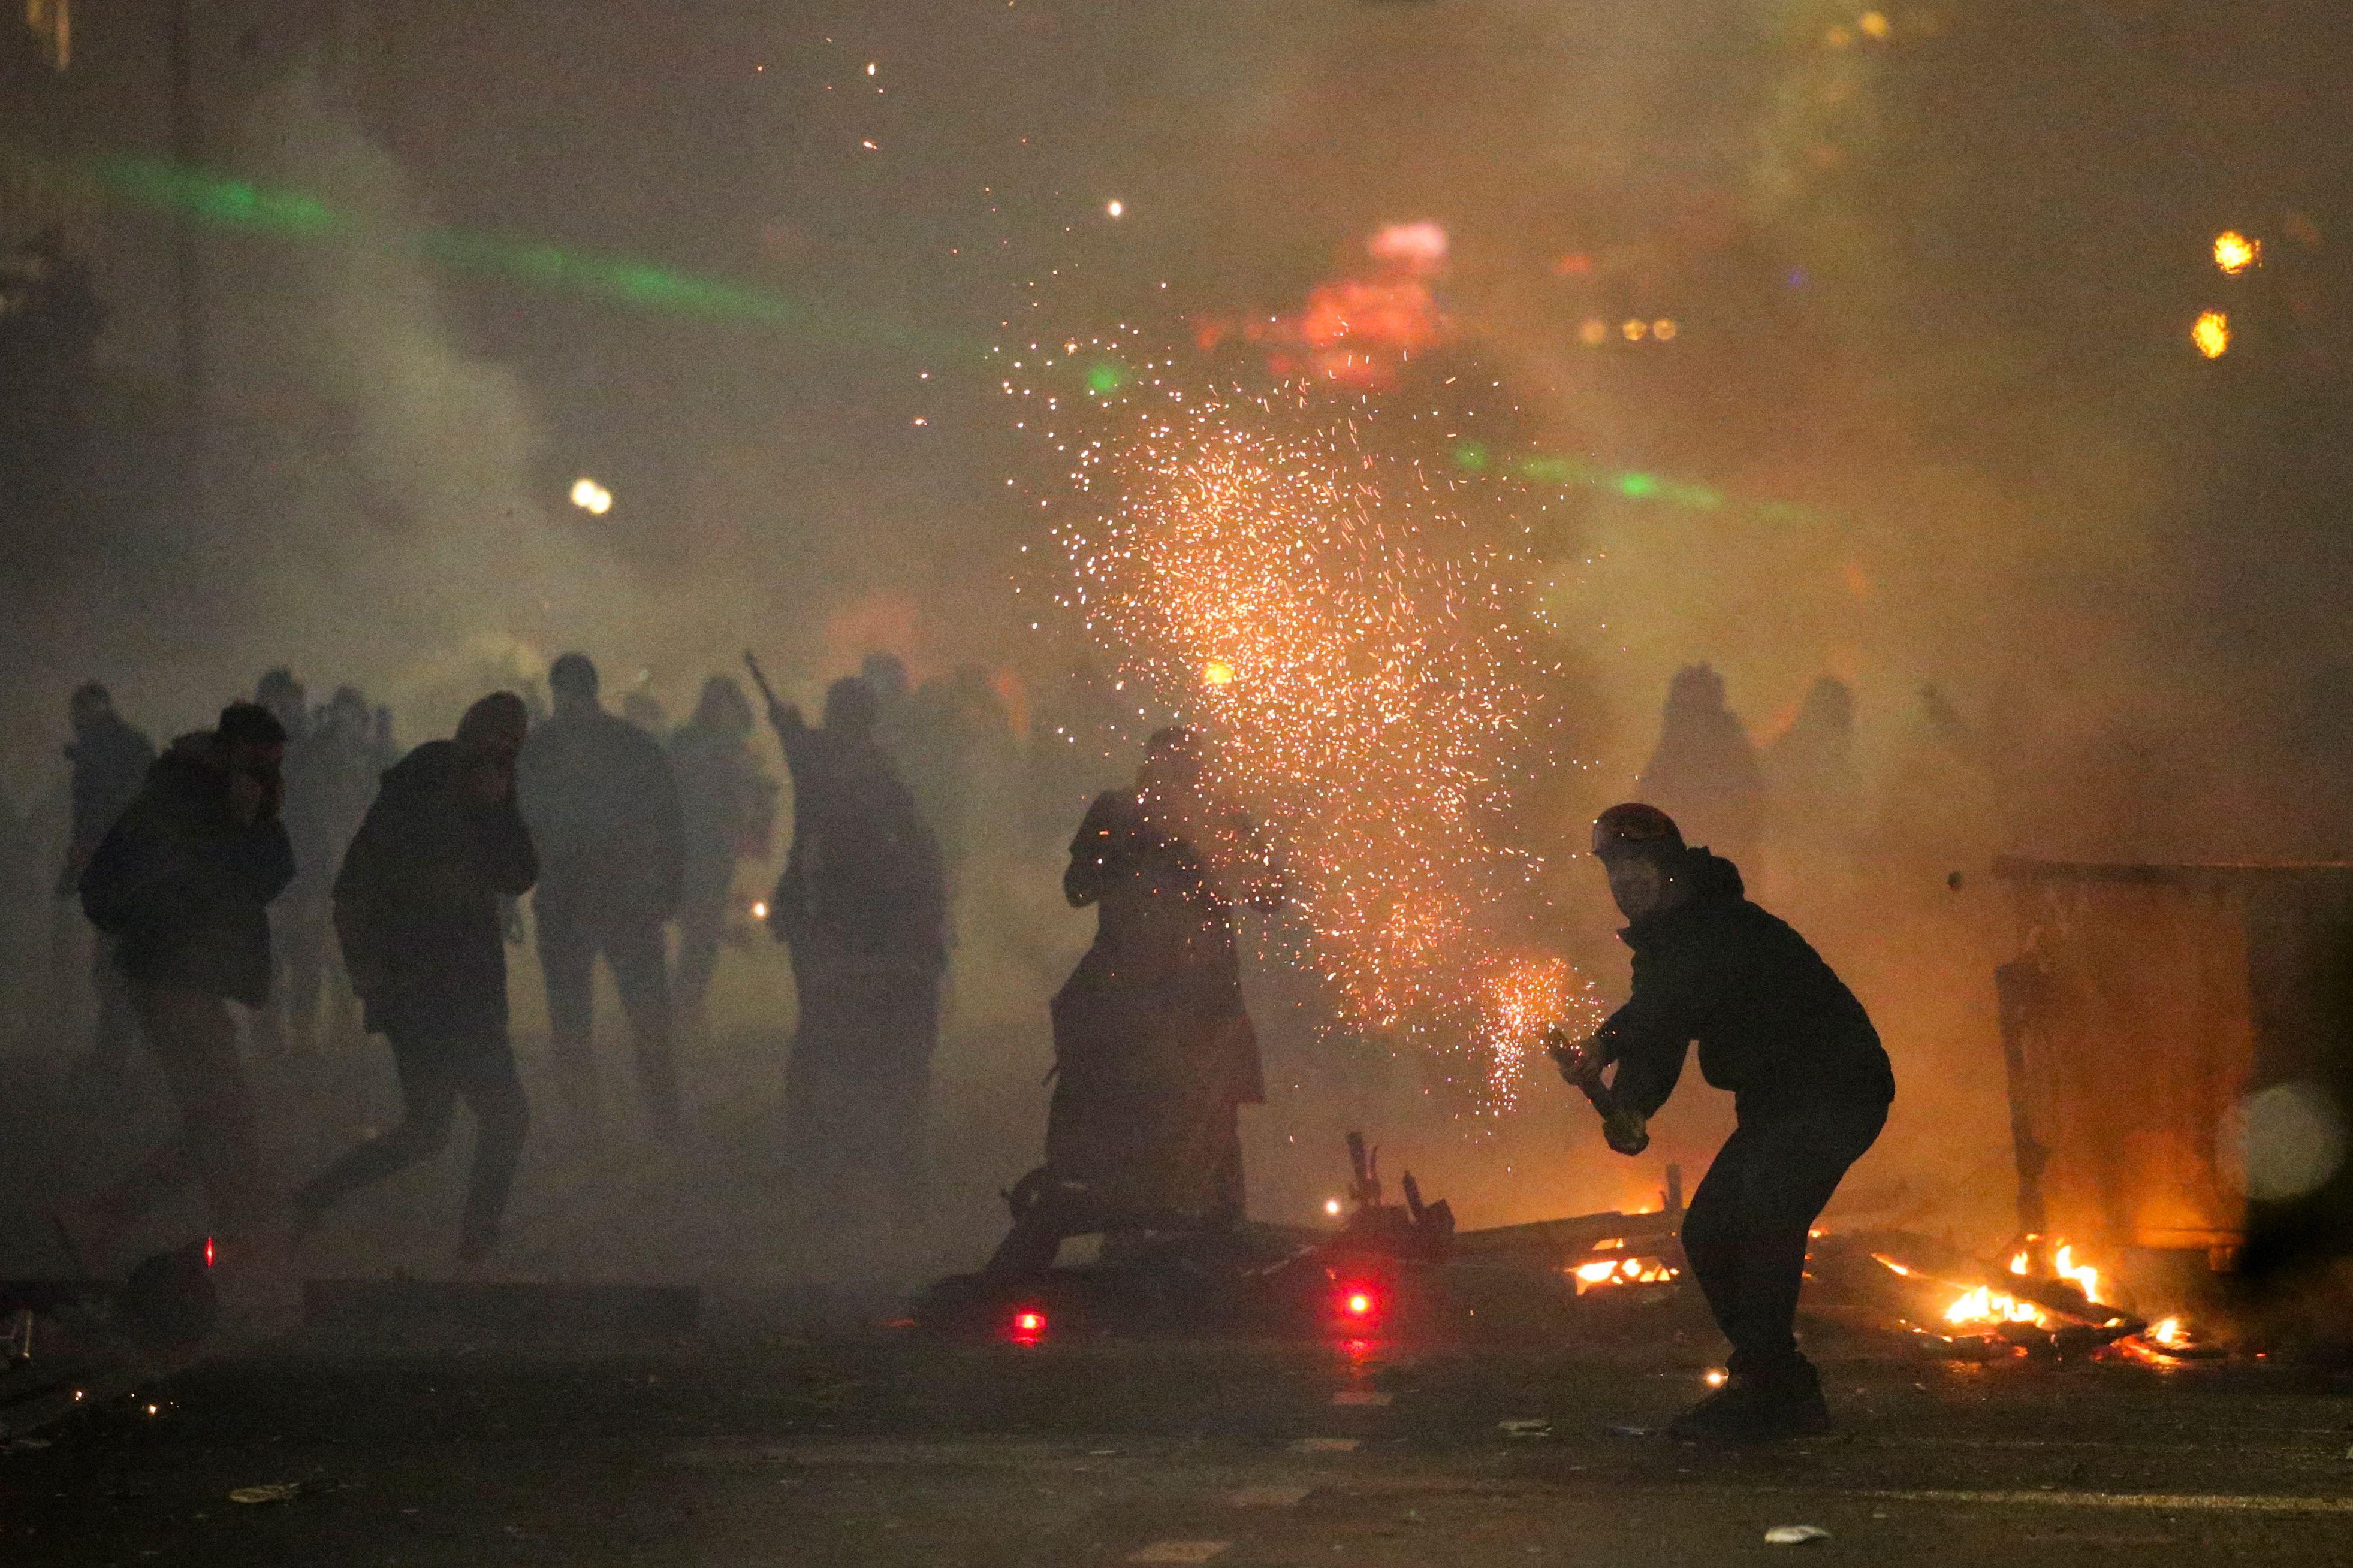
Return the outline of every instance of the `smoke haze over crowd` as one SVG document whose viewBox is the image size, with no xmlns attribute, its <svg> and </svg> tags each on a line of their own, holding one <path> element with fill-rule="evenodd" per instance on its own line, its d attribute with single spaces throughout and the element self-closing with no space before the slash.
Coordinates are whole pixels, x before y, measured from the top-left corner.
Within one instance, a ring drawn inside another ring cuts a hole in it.
<svg viewBox="0 0 2353 1568">
<path fill-rule="evenodd" d="M 2345 857 L 2353 820 L 2329 798 L 2353 725 L 2340 495 L 2346 153 L 2353 37 L 2339 7 L 2286 4 L 2221 39 L 2200 5 L 1736 4 L 1731 0 L 1207 0 L 620 7 L 567 16 L 437 0 L 343 29 L 310 19 L 200 27 L 194 157 L 174 152 L 168 112 L 117 121 L 70 100 L 0 147 L 14 189 L 55 193 L 107 310 L 91 429 L 56 510 L 10 519 L 0 781 L 20 809 L 56 794 L 65 696 L 92 676 L 158 738 L 199 724 L 274 664 L 392 704 L 406 744 L 441 733 L 482 689 L 535 682 L 573 647 L 683 719 L 703 679 L 754 647 L 801 700 L 887 648 L 920 679 L 976 663 L 1034 738 L 1076 733 L 1048 827 L 1004 834 L 982 882 L 1006 916 L 958 949 L 955 1173 L 980 1214 L 1036 1144 L 1046 998 L 1085 935 L 1053 891 L 1060 844 L 1090 790 L 1126 776 L 1150 720 L 1089 689 L 1084 639 L 1050 613 L 1052 471 L 1014 426 L 992 350 L 1134 321 L 1208 374 L 1328 380 L 1333 352 L 1396 361 L 1400 399 L 1468 375 L 1421 461 L 1464 487 L 1509 485 L 1564 768 L 1520 803 L 1564 953 L 1613 996 L 1623 981 L 1599 873 L 1578 858 L 1594 811 L 1636 793 L 1673 672 L 1706 660 L 1760 745 L 1788 731 L 1821 676 L 1853 689 L 1859 777 L 1843 822 L 1776 819 L 1751 882 L 1810 931 L 1882 1016 L 1905 1095 L 1865 1198 L 1976 1216 L 2002 1197 L 1990 971 L 2013 934 L 1983 868 L 1992 855 Z M 1279 1090 L 1249 1137 L 1271 1208 L 1319 1201 L 1343 1125 L 1358 1114 L 1496 1218 L 1641 1197 L 1653 1173 L 1568 1167 L 1553 1084 L 1512 1124 L 1410 1121 L 1424 1084 L 1383 1067 L 1348 1077 L 1312 1043 L 1314 1002 L 1259 976 Z M 128 155 L 323 203 L 337 223 L 277 228 L 107 176 Z M 2263 267 L 2225 278 L 2209 247 L 2232 227 L 2263 239 Z M 2189 328 L 2210 308 L 2235 322 L 2229 353 L 2202 358 Z M 582 476 L 610 489 L 601 515 L 568 499 Z M 175 274 L 178 222 L 194 233 L 189 291 Z"/>
</svg>

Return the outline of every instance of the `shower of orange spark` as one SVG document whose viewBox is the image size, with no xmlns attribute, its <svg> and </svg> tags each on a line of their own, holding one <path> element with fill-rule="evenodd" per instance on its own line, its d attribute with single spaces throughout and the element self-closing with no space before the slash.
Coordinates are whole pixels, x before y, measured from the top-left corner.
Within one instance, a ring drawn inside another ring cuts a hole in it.
<svg viewBox="0 0 2353 1568">
<path fill-rule="evenodd" d="M 1378 447 L 1377 399 L 1328 397 L 1303 380 L 1270 394 L 1183 384 L 1169 364 L 1146 362 L 1139 373 L 1093 378 L 1111 390 L 1065 400 L 1035 384 L 1004 384 L 1066 471 L 1075 515 L 1057 531 L 1071 573 L 1060 598 L 1127 680 L 1219 734 L 1221 782 L 1258 814 L 1279 844 L 1343 1028 L 1450 1055 L 1481 1109 L 1503 1109 L 1515 1099 L 1528 1049 L 1549 1024 L 1592 1017 L 1589 990 L 1564 962 L 1538 955 L 1507 912 L 1538 865 L 1495 832 L 1515 786 L 1547 751 L 1549 723 L 1529 677 L 1548 668 L 1520 632 L 1526 564 L 1493 544 L 1457 510 L 1446 476 Z"/>
</svg>

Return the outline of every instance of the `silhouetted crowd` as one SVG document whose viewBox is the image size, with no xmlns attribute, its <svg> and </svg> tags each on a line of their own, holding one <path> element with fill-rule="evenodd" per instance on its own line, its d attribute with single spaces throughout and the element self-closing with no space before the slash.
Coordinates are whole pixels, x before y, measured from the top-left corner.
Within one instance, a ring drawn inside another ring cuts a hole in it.
<svg viewBox="0 0 2353 1568">
<path fill-rule="evenodd" d="M 472 705 L 450 738 L 397 748 L 390 711 L 346 686 L 318 705 L 289 670 L 272 670 L 210 726 L 156 747 L 94 682 L 70 699 L 71 829 L 52 890 L 90 926 L 91 1047 L 74 1070 L 90 1096 L 120 1082 L 142 1042 L 177 1110 L 176 1132 L 59 1217 L 85 1267 L 113 1267 L 133 1226 L 185 1185 L 200 1188 L 226 1258 L 268 1259 L 294 1247 L 351 1194 L 438 1152 L 462 1103 L 477 1126 L 457 1254 L 467 1267 L 491 1259 L 535 1112 L 582 1148 L 643 1128 L 657 1146 L 683 1147 L 687 1120 L 678 1047 L 703 1032 L 721 954 L 762 930 L 787 951 L 798 1018 L 783 1070 L 790 1202 L 868 1237 L 913 1224 L 923 1203 L 930 1082 L 951 952 L 951 895 L 977 846 L 1041 798 L 1084 799 L 1067 726 L 1025 746 L 998 692 L 975 667 L 916 686 L 889 654 L 830 686 L 814 723 L 752 668 L 761 708 L 732 676 L 712 675 L 680 726 L 641 690 L 609 708 L 594 662 L 575 651 L 549 667 L 545 700 L 498 691 Z M 1067 994 L 1156 1021 L 1153 1045 L 1122 1070 L 1118 1040 L 1056 1041 L 1069 1066 L 1055 1097 L 1053 1147 L 1071 1146 L 1073 1117 L 1100 1145 L 1086 1162 L 1119 1211 L 1229 1225 L 1241 1207 L 1235 1109 L 1258 1095 L 1226 894 L 1178 825 L 1210 820 L 1187 747 L 1161 736 L 1136 789 L 1098 798 L 1072 850 L 1071 902 L 1102 906 L 1106 931 Z M 252 1075 L 365 1037 L 388 1047 L 401 1098 L 401 1120 L 306 1173 L 269 1170 Z M 545 1105 L 531 1103 L 510 1037 L 507 952 L 526 940 L 536 948 L 549 1025 Z M 609 1094 L 592 1046 L 598 961 L 613 979 L 633 1049 L 635 1111 Z M 773 851 L 781 791 L 753 746 L 763 707 L 790 776 L 790 835 L 780 877 L 763 899 L 740 885 Z M 1148 1132 L 1124 1198 L 1109 1177 L 1123 1115 Z"/>
<path fill-rule="evenodd" d="M 1097 910 L 1097 937 L 1052 1004 L 1055 1074 L 1042 1163 L 1009 1194 L 1016 1223 L 993 1268 L 1017 1273 L 1043 1267 L 1068 1236 L 1218 1235 L 1244 1207 L 1238 1110 L 1264 1097 L 1255 1035 L 1241 995 L 1237 922 L 1285 903 L 1284 874 L 1257 827 L 1211 785 L 1208 738 L 1179 727 L 1155 734 L 1132 784 L 1094 793 L 1102 753 L 1080 707 L 1045 712 L 1025 743 L 999 694 L 976 668 L 916 686 L 888 654 L 831 685 L 813 723 L 746 659 L 759 703 L 732 676 L 712 675 L 679 726 L 642 690 L 609 708 L 594 662 L 575 651 L 550 666 L 545 700 L 498 691 L 472 705 L 450 739 L 396 748 L 390 712 L 349 686 L 316 706 L 289 670 L 273 670 L 210 727 L 156 748 L 93 683 L 70 699 L 70 828 L 53 892 L 78 901 L 91 928 L 90 1080 L 121 1074 L 142 1039 L 177 1108 L 180 1131 L 62 1218 L 90 1267 L 111 1264 L 128 1228 L 181 1186 L 197 1184 L 230 1251 L 293 1246 L 350 1194 L 438 1152 L 462 1102 L 477 1125 L 457 1252 L 468 1266 L 491 1260 L 535 1112 L 586 1149 L 642 1127 L 657 1147 L 684 1148 L 688 1118 L 679 1046 L 703 1034 L 721 955 L 762 930 L 786 949 L 798 1020 L 783 1066 L 787 1201 L 855 1238 L 912 1226 L 923 1205 L 931 1078 L 951 959 L 954 894 L 978 844 L 1042 808 L 1067 823 L 1088 797 L 1062 882 L 1070 904 Z M 1854 706 L 1847 687 L 1826 677 L 1769 747 L 1757 747 L 1706 665 L 1676 675 L 1642 791 L 1735 856 L 1774 846 L 1855 842 Z M 248 1070 L 365 1036 L 385 1039 L 401 1094 L 401 1121 L 302 1173 L 266 1170 Z M 531 1104 L 510 1037 L 507 952 L 534 944 L 548 1018 L 545 1104 Z M 635 1097 L 609 1095 L 593 1046 L 598 962 L 609 972 L 631 1041 Z M 781 790 L 753 748 L 764 711 L 790 777 L 790 834 L 780 877 L 763 899 L 740 885 L 773 851 Z M 1922 693 L 1924 745 L 1966 749 L 1968 733 L 1932 689 Z"/>
</svg>

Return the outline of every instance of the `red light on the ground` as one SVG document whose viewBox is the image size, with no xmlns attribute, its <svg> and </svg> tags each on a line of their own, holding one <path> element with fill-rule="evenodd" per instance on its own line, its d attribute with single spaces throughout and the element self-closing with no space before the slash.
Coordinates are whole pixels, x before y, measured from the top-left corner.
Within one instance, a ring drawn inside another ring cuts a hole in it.
<svg viewBox="0 0 2353 1568">
<path fill-rule="evenodd" d="M 216 1259 L 216 1245 L 214 1237 L 207 1236 L 205 1240 L 203 1249 L 203 1259 L 205 1267 L 208 1268 L 214 1267 Z"/>
<path fill-rule="evenodd" d="M 1008 1337 L 1012 1342 L 1027 1345 L 1039 1343 L 1045 1337 L 1048 1326 L 1047 1314 L 1036 1308 L 1016 1309 L 1008 1321 Z"/>
<path fill-rule="evenodd" d="M 1360 1291 L 1349 1294 L 1345 1304 L 1349 1314 L 1359 1316 L 1369 1315 L 1374 1302 L 1368 1293 Z"/>
</svg>

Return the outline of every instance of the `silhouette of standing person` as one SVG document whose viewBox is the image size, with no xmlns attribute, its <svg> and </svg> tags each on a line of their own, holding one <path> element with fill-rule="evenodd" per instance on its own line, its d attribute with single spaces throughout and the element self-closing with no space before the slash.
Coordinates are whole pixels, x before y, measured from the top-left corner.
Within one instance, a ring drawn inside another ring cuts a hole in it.
<svg viewBox="0 0 2353 1568">
<path fill-rule="evenodd" d="M 684 854 L 682 813 L 669 763 L 658 741 L 600 706 L 597 671 L 585 654 L 561 655 L 548 675 L 554 715 L 532 731 L 517 761 L 518 799 L 539 856 L 540 876 L 533 904 L 556 1070 L 568 1110 L 583 1129 L 601 1124 L 602 1099 L 592 1046 L 594 964 L 600 954 L 610 968 L 633 1029 L 640 1097 L 658 1133 L 670 1138 L 678 1132 L 681 1111 L 674 1061 L 665 926 L 680 905 Z"/>
</svg>

